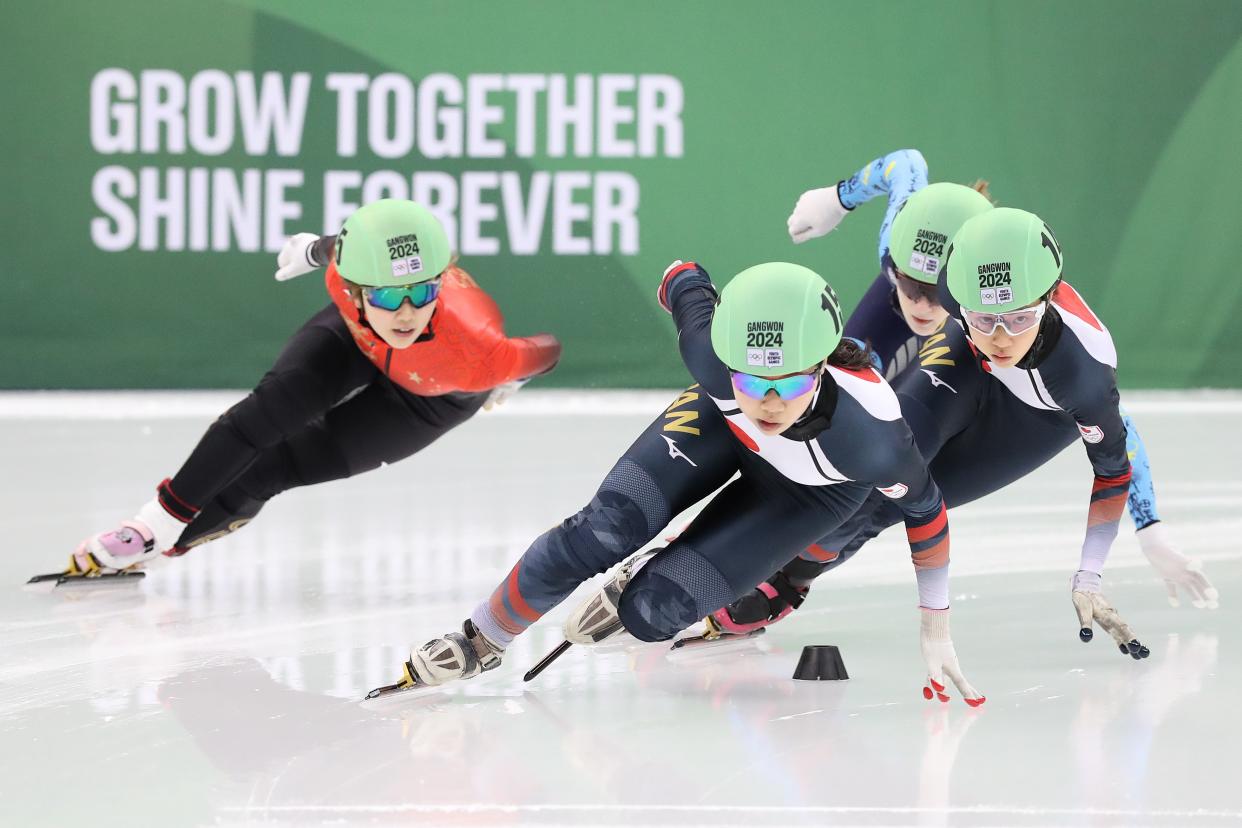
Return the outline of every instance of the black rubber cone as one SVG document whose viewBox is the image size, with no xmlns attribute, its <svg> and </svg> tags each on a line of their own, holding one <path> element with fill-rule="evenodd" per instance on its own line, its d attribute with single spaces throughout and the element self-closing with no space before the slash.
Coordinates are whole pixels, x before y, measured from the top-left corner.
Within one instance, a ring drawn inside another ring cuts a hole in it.
<svg viewBox="0 0 1242 828">
<path fill-rule="evenodd" d="M 849 676 L 838 647 L 833 645 L 806 645 L 803 650 L 793 677 L 797 680 L 817 681 L 832 680 L 848 680 Z"/>
</svg>

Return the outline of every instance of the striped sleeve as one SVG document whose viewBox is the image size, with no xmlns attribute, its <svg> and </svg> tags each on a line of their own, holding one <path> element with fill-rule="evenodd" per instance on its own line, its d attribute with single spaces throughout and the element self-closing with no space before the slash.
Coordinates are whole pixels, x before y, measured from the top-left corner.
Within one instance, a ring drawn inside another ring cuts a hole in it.
<svg viewBox="0 0 1242 828">
<path fill-rule="evenodd" d="M 912 559 L 918 581 L 920 605 L 929 609 L 943 609 L 948 607 L 948 571 L 950 555 L 950 537 L 946 506 L 941 493 L 927 468 L 908 428 L 903 421 L 897 421 L 904 433 L 904 440 L 893 442 L 902 449 L 896 452 L 885 477 L 887 482 L 876 484 L 877 491 L 895 502 L 902 512 Z"/>
<path fill-rule="evenodd" d="M 889 245 L 889 234 L 892 222 L 896 214 L 911 194 L 926 186 L 928 182 L 928 170 L 926 160 L 917 149 L 905 149 L 895 151 L 874 160 L 838 185 L 838 195 L 843 206 L 850 210 L 880 195 L 887 195 L 887 206 L 885 216 L 880 228 L 878 244 L 878 257 L 882 260 Z"/>
<path fill-rule="evenodd" d="M 1073 371 L 1063 369 L 1061 373 L 1069 374 L 1072 380 L 1063 386 L 1056 384 L 1058 401 L 1076 420 L 1085 450 L 1094 473 L 1089 504 L 1087 526 L 1082 547 L 1079 569 L 1101 574 L 1116 535 L 1125 506 L 1132 475 L 1131 465 L 1127 450 L 1127 431 L 1119 409 L 1119 397 L 1115 383 L 1115 371 L 1111 366 L 1080 357 Z"/>
<path fill-rule="evenodd" d="M 905 518 L 906 530 L 916 574 L 920 606 L 930 609 L 944 609 L 949 606 L 948 583 L 950 541 L 946 506 L 941 498 L 934 518 L 926 521 L 907 514 Z"/>
<path fill-rule="evenodd" d="M 1086 533 L 1084 538 L 1079 569 L 1101 574 L 1113 542 L 1118 534 L 1119 522 L 1125 508 L 1132 474 L 1128 469 L 1124 474 L 1107 477 L 1098 475 L 1094 478 L 1090 500 Z"/>
</svg>

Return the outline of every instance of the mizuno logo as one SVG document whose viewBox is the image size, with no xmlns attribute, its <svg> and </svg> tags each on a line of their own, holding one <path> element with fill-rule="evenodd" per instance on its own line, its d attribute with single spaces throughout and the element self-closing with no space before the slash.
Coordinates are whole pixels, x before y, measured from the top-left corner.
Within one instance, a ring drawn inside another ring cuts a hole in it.
<svg viewBox="0 0 1242 828">
<path fill-rule="evenodd" d="M 943 380 L 933 371 L 924 368 L 920 370 L 928 376 L 934 388 L 942 386 L 947 388 L 955 394 L 958 393 L 953 387 Z"/>
<path fill-rule="evenodd" d="M 684 459 L 692 466 L 697 468 L 697 464 L 692 461 L 689 457 L 682 452 L 674 440 L 664 435 L 659 435 L 665 440 L 668 445 L 670 458 L 676 459 L 680 458 Z"/>
</svg>

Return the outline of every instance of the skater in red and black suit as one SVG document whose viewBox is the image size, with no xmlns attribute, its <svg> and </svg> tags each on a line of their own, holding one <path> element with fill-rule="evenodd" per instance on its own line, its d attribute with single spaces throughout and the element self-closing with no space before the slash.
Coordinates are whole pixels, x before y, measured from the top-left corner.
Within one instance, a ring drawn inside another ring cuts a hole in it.
<svg viewBox="0 0 1242 828">
<path fill-rule="evenodd" d="M 479 408 L 502 400 L 531 378 L 552 370 L 562 347 L 551 335 L 506 338 L 501 313 L 492 299 L 454 261 L 441 223 L 424 207 L 408 200 L 383 200 L 362 207 L 349 218 L 338 236 L 296 235 L 280 253 L 278 279 L 284 280 L 327 264 L 326 285 L 332 303 L 310 318 L 294 335 L 254 390 L 213 423 L 175 476 L 160 483 L 155 496 L 116 528 L 89 537 L 72 554 L 67 575 L 87 577 L 130 569 L 162 555 L 174 555 L 240 528 L 254 517 L 271 497 L 288 489 L 353 476 L 411 456 L 472 416 Z"/>
</svg>

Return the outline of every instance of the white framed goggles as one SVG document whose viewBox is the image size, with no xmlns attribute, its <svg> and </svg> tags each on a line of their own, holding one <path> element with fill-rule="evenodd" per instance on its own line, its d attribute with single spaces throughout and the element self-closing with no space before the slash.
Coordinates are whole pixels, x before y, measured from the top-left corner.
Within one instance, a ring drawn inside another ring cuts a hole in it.
<svg viewBox="0 0 1242 828">
<path fill-rule="evenodd" d="M 998 327 L 1002 327 L 1013 337 L 1030 330 L 1039 324 L 1047 310 L 1047 302 L 1043 301 L 1039 305 L 998 314 L 994 313 L 979 312 L 962 309 L 965 320 L 974 329 L 984 335 L 992 335 Z"/>
</svg>

